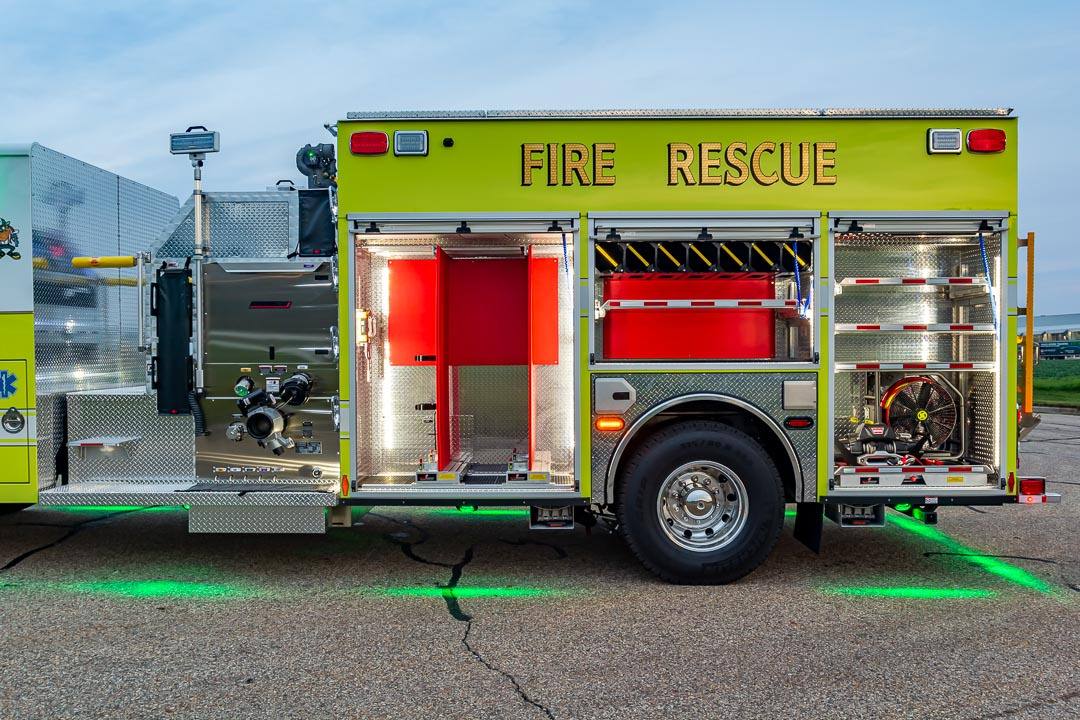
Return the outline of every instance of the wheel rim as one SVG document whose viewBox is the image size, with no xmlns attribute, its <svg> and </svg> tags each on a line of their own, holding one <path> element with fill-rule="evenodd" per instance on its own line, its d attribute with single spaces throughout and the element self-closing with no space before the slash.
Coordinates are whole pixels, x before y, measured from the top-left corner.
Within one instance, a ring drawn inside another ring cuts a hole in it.
<svg viewBox="0 0 1080 720">
<path fill-rule="evenodd" d="M 661 528 L 670 541 L 682 548 L 697 552 L 708 552 L 727 545 L 739 534 L 746 523 L 749 499 L 744 483 L 738 475 L 723 465 L 710 461 L 695 461 L 684 465 L 671 472 L 662 484 L 657 499 L 657 512 Z"/>
</svg>

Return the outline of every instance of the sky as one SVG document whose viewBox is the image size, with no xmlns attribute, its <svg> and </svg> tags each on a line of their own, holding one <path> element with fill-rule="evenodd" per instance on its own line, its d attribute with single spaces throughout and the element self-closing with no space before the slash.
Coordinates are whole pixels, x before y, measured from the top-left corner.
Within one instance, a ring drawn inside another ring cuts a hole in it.
<svg viewBox="0 0 1080 720">
<path fill-rule="evenodd" d="M 1012 107 L 1020 117 L 1020 230 L 1037 232 L 1036 314 L 1080 312 L 1080 255 L 1072 249 L 1070 212 L 1080 206 L 1076 170 L 1080 164 L 1080 3 L 1049 0 L 960 2 L 720 2 L 553 0 L 358 2 L 75 2 L 0 0 L 0 142 L 37 142 L 181 197 L 190 195 L 190 165 L 167 153 L 167 135 L 196 123 L 221 131 L 222 151 L 205 170 L 206 190 L 259 190 L 282 178 L 300 179 L 293 160 L 303 144 L 332 141 L 322 126 L 351 110 L 595 108 Z"/>
</svg>

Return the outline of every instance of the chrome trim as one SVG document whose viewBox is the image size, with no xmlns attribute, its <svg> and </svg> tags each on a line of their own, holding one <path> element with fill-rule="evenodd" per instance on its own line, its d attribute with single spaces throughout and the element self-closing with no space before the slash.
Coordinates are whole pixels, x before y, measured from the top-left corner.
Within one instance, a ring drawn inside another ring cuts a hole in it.
<svg viewBox="0 0 1080 720">
<path fill-rule="evenodd" d="M 795 498 L 802 497 L 801 479 L 802 475 L 801 466 L 792 444 L 777 422 L 758 407 L 741 399 L 717 393 L 693 393 L 669 399 L 643 413 L 626 431 L 613 452 L 605 480 L 605 497 L 613 501 L 615 474 L 622 456 L 629 442 L 648 421 L 662 412 L 678 405 L 699 400 L 714 400 L 730 404 L 749 412 L 765 422 L 779 438 L 788 455 L 795 477 Z"/>
<path fill-rule="evenodd" d="M 357 120 L 461 120 L 484 119 L 595 119 L 599 118 L 622 119 L 770 118 L 814 118 L 847 117 L 870 118 L 990 118 L 1011 116 L 1013 108 L 829 108 L 767 109 L 600 109 L 578 110 L 487 110 L 433 111 L 429 110 L 407 111 L 360 111 L 348 112 L 344 121 Z"/>
</svg>

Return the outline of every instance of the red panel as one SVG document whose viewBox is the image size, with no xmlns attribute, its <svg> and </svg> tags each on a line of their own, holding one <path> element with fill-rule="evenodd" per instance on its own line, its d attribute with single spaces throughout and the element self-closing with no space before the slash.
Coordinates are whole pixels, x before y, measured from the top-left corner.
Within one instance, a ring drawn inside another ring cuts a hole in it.
<svg viewBox="0 0 1080 720">
<path fill-rule="evenodd" d="M 434 361 L 416 362 L 416 356 L 436 356 L 437 313 L 436 300 L 436 276 L 437 262 L 433 260 L 389 260 L 389 312 L 387 333 L 390 347 L 389 359 L 392 366 L 434 365 Z"/>
<path fill-rule="evenodd" d="M 450 445 L 450 377 L 447 323 L 449 312 L 447 300 L 449 289 L 449 269 L 450 262 L 443 249 L 436 249 L 436 333 L 436 361 L 435 365 L 436 379 L 436 443 L 438 466 L 440 471 L 447 468 L 452 458 L 452 449 Z"/>
<path fill-rule="evenodd" d="M 447 319 L 449 365 L 527 365 L 527 263 L 524 257 L 505 259 L 452 259 L 447 262 L 448 288 L 445 297 L 448 306 Z"/>
<path fill-rule="evenodd" d="M 604 320 L 604 357 L 610 359 L 766 359 L 775 357 L 775 325 L 773 310 L 658 308 L 613 310 L 608 312 Z M 604 278 L 604 298 L 611 300 L 776 299 L 772 276 L 745 279 L 723 276 L 636 275 Z"/>
<path fill-rule="evenodd" d="M 533 258 L 530 254 L 529 263 L 529 363 L 535 365 L 551 365 L 558 364 L 559 341 L 558 330 L 559 260 L 555 258 Z"/>
</svg>

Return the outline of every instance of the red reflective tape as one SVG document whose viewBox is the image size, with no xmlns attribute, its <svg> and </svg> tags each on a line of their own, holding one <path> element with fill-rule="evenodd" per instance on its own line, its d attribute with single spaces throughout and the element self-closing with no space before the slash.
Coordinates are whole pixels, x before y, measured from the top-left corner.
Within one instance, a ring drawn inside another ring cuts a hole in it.
<svg viewBox="0 0 1080 720">
<path fill-rule="evenodd" d="M 856 325 L 856 330 L 876 330 L 880 329 L 881 325 Z"/>
<path fill-rule="evenodd" d="M 902 284 L 926 284 L 926 278 L 906 278 L 902 280 Z"/>
<path fill-rule="evenodd" d="M 950 284 L 969 284 L 973 283 L 974 279 L 972 278 L 950 278 L 949 281 Z"/>
<path fill-rule="evenodd" d="M 950 326 L 952 330 L 962 331 L 963 330 L 974 330 L 974 325 L 967 324 L 969 325 L 952 325 Z"/>
<path fill-rule="evenodd" d="M 759 301 L 739 301 L 738 304 L 740 306 L 761 306 L 763 302 Z"/>
<path fill-rule="evenodd" d="M 856 468 L 855 471 L 857 473 L 874 473 L 878 472 L 877 468 Z"/>
<path fill-rule="evenodd" d="M 928 364 L 924 363 L 903 363 L 902 366 L 903 369 L 926 369 Z"/>
<path fill-rule="evenodd" d="M 713 307 L 715 302 L 709 301 L 691 301 L 691 307 Z"/>
<path fill-rule="evenodd" d="M 642 306 L 649 307 L 666 307 L 668 302 L 663 301 L 644 301 Z"/>
<path fill-rule="evenodd" d="M 973 369 L 974 365 L 973 363 L 950 363 L 949 366 L 952 369 Z"/>
<path fill-rule="evenodd" d="M 955 467 L 948 467 L 947 469 L 948 471 L 963 472 L 972 472 L 972 467 L 966 467 L 959 466 Z"/>
<path fill-rule="evenodd" d="M 921 330 L 925 331 L 929 327 L 926 325 L 903 325 L 903 330 Z"/>
<path fill-rule="evenodd" d="M 873 363 L 857 363 L 855 366 L 856 369 L 878 369 L 881 364 Z"/>
<path fill-rule="evenodd" d="M 876 284 L 880 283 L 878 279 L 859 278 L 855 280 L 855 284 Z"/>
</svg>

